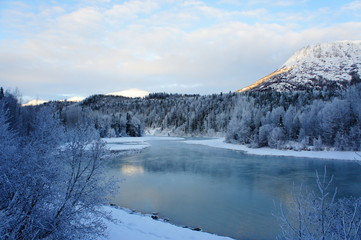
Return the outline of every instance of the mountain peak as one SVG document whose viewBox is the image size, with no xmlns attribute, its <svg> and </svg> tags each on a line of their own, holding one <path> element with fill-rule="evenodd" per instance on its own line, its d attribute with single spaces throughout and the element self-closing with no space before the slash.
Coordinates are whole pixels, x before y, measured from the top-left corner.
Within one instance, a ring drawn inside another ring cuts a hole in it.
<svg viewBox="0 0 361 240">
<path fill-rule="evenodd" d="M 303 48 L 298 51 L 286 61 L 286 63 L 281 67 L 288 67 L 292 66 L 296 64 L 301 64 L 304 62 L 308 62 L 312 61 L 315 62 L 320 61 L 324 61 L 328 60 L 332 62 L 329 63 L 334 63 L 335 61 L 339 62 L 341 60 L 356 61 L 357 59 L 360 60 L 361 52 L 361 41 L 337 41 L 339 42 L 324 43 L 308 46 Z"/>
<path fill-rule="evenodd" d="M 133 98 L 140 97 L 144 97 L 149 95 L 151 93 L 149 92 L 135 88 L 130 88 L 132 89 L 129 89 L 117 92 L 114 92 L 106 94 L 107 95 L 120 96 Z"/>
<path fill-rule="evenodd" d="M 24 106 L 33 106 L 40 105 L 49 101 L 45 100 L 39 99 L 34 99 L 32 100 L 31 100 L 24 104 L 21 105 Z"/>
<path fill-rule="evenodd" d="M 66 101 L 71 102 L 80 102 L 85 99 L 84 97 L 74 96 L 72 97 L 71 97 L 67 99 L 66 100 Z"/>
<path fill-rule="evenodd" d="M 294 54 L 276 71 L 262 78 L 253 84 L 236 92 L 250 91 L 265 91 L 270 90 L 281 91 L 302 90 L 311 89 L 320 90 L 325 88 L 332 89 L 339 89 L 361 81 L 361 41 L 337 41 L 339 42 L 324 43 L 308 46 L 299 50 Z"/>
</svg>

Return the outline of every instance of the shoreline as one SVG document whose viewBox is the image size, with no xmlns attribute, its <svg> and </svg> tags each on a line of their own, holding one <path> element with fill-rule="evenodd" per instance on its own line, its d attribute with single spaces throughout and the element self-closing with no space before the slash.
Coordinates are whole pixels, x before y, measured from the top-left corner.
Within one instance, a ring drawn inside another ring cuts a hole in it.
<svg viewBox="0 0 361 240">
<path fill-rule="evenodd" d="M 167 141 L 180 141 L 185 139 L 186 138 L 178 137 L 156 136 L 145 136 L 141 137 L 128 137 L 106 138 L 102 138 L 102 140 L 106 142 L 106 145 L 110 151 L 118 152 L 125 151 L 139 151 L 144 149 L 150 147 L 150 145 L 148 141 L 156 140 Z"/>
<path fill-rule="evenodd" d="M 235 240 L 229 237 L 216 235 L 216 234 L 205 232 L 198 228 L 193 229 L 188 227 L 179 226 L 160 218 L 156 215 L 143 213 L 135 211 L 119 206 L 103 206 L 111 215 L 115 222 L 104 220 L 108 228 L 108 236 L 104 239 L 111 240 L 127 239 L 130 240 L 157 240 L 161 239 L 178 240 L 190 239 L 205 240 Z M 157 140 L 172 141 L 182 141 L 186 139 L 178 137 L 148 136 L 140 137 L 102 138 L 111 152 L 117 152 L 121 154 L 135 154 L 151 146 L 147 141 Z"/>
<path fill-rule="evenodd" d="M 329 160 L 356 161 L 361 161 L 361 152 L 349 151 L 309 151 L 303 150 L 299 151 L 293 150 L 282 150 L 270 148 L 251 148 L 245 145 L 242 145 L 230 143 L 226 143 L 224 137 L 198 140 L 187 140 L 186 138 L 182 137 L 154 136 L 146 136 L 142 137 L 130 137 L 108 138 L 103 138 L 107 145 L 110 151 L 119 152 L 126 152 L 131 151 L 138 152 L 151 146 L 148 141 L 156 140 L 167 141 L 180 141 L 189 144 L 195 144 L 200 145 L 231 150 L 240 151 L 246 154 L 254 155 L 267 156 L 295 157 L 296 158 L 307 158 Z"/>
<path fill-rule="evenodd" d="M 187 140 L 183 143 L 202 145 L 211 147 L 220 148 L 238 151 L 244 152 L 245 154 L 265 156 L 278 156 L 287 157 L 308 158 L 328 160 L 358 161 L 361 161 L 361 152 L 345 151 L 308 151 L 282 150 L 270 148 L 250 148 L 245 145 L 241 145 L 229 143 L 225 143 L 225 138 L 212 138 L 214 139 L 200 140 Z"/>
<path fill-rule="evenodd" d="M 117 240 L 121 239 L 134 240 L 157 240 L 161 239 L 178 240 L 190 239 L 205 240 L 235 240 L 229 237 L 222 236 L 202 231 L 175 225 L 160 218 L 156 219 L 152 218 L 156 215 L 148 214 L 144 214 L 139 212 L 135 212 L 129 209 L 116 206 L 104 206 L 105 210 L 109 212 L 115 221 L 104 220 L 108 228 L 108 236 L 104 239 L 110 240 Z M 100 238 L 99 240 L 103 239 L 105 238 Z"/>
<path fill-rule="evenodd" d="M 235 240 L 231 238 L 189 228 L 185 228 L 174 224 L 158 217 L 154 218 L 154 214 L 147 214 L 130 210 L 119 206 L 104 206 L 116 222 L 112 222 L 107 220 L 105 222 L 108 227 L 108 234 L 107 240 L 129 239 L 130 240 L 157 240 L 161 239 L 178 240 L 190 239 L 205 240 Z M 124 153 L 135 154 L 151 146 L 148 142 L 153 140 L 178 141 L 188 144 L 194 144 L 244 152 L 245 154 L 269 156 L 282 156 L 330 160 L 359 161 L 357 153 L 361 154 L 360 152 L 322 151 L 306 151 L 280 150 L 268 148 L 261 148 L 255 149 L 242 145 L 233 144 L 224 142 L 225 138 L 217 138 L 198 140 L 189 140 L 180 137 L 151 136 L 132 138 L 134 137 L 109 138 L 103 138 L 110 151 Z"/>
</svg>

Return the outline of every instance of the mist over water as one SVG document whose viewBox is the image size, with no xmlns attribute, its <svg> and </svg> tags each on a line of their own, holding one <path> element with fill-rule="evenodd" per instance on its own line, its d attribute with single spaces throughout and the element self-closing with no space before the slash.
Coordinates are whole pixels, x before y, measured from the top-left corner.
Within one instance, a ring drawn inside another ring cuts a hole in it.
<svg viewBox="0 0 361 240">
<path fill-rule="evenodd" d="M 199 227 L 204 231 L 243 240 L 266 240 L 275 239 L 279 231 L 278 223 L 272 215 L 281 201 L 285 204 L 290 201 L 292 188 L 301 184 L 310 189 L 315 189 L 315 172 L 323 173 L 324 166 L 327 166 L 327 173 L 334 176 L 333 187 L 338 187 L 338 197 L 351 196 L 361 196 L 361 165 L 351 162 L 299 158 L 249 155 L 240 152 L 197 145 L 186 144 L 179 141 L 150 141 L 151 147 L 138 154 L 118 157 L 109 164 L 109 174 L 123 179 L 120 184 L 120 192 L 113 197 L 112 202 L 120 206 L 146 213 L 158 212 L 161 218 L 169 218 L 172 223 L 179 225 L 193 227 Z"/>
</svg>

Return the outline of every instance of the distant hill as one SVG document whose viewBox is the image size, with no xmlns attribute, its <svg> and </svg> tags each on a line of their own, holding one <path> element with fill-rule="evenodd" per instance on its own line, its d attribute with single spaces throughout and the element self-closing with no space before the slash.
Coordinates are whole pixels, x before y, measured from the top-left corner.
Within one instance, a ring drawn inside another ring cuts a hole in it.
<svg viewBox="0 0 361 240">
<path fill-rule="evenodd" d="M 130 88 L 132 89 L 129 89 L 117 92 L 114 92 L 106 94 L 104 95 L 111 96 L 118 96 L 132 98 L 140 98 L 148 96 L 151 93 L 146 91 L 135 88 Z M 40 105 L 48 102 L 50 101 L 46 100 L 45 100 L 36 99 L 29 101 L 21 106 L 31 106 Z M 67 99 L 64 101 L 71 102 L 80 102 L 84 100 L 85 98 L 83 97 L 75 96 Z M 58 100 L 61 101 L 63 100 Z"/>
<path fill-rule="evenodd" d="M 325 89 L 329 90 L 342 89 L 348 86 L 361 82 L 361 41 L 338 41 L 340 42 L 324 43 L 306 47 L 298 51 L 290 58 L 278 69 L 272 73 L 260 79 L 250 86 L 237 90 L 237 92 L 252 91 L 266 91 L 270 90 L 282 92 L 283 91 L 306 90 L 310 89 L 317 90 L 321 90 Z"/>
<path fill-rule="evenodd" d="M 49 101 L 46 100 L 36 99 L 29 101 L 26 103 L 21 105 L 24 106 L 33 106 L 40 105 Z"/>
<path fill-rule="evenodd" d="M 106 94 L 106 95 L 119 96 L 134 98 L 139 97 L 144 97 L 149 95 L 151 93 L 149 92 L 135 88 L 130 88 L 132 89 L 129 89 L 117 92 L 114 92 Z"/>
</svg>

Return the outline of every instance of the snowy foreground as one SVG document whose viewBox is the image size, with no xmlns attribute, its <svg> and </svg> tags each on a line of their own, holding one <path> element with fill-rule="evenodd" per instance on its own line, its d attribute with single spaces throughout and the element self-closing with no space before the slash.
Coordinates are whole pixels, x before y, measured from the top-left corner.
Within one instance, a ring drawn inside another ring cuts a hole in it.
<svg viewBox="0 0 361 240">
<path fill-rule="evenodd" d="M 117 223 L 107 222 L 110 237 L 106 240 L 117 240 L 121 239 L 134 240 L 158 240 L 162 239 L 175 240 L 231 240 L 231 238 L 219 236 L 203 232 L 194 231 L 190 229 L 176 226 L 161 220 L 154 220 L 148 215 L 142 215 L 137 213 L 133 213 L 129 210 L 110 207 L 106 207 L 112 214 L 113 218 L 120 222 Z M 224 138 L 219 138 L 203 140 L 185 140 L 184 138 L 170 137 L 156 137 L 150 136 L 135 138 L 131 137 L 113 138 L 105 138 L 108 148 L 112 151 L 138 151 L 150 147 L 148 141 L 152 140 L 179 141 L 183 141 L 188 144 L 197 144 L 226 149 L 241 151 L 248 154 L 263 155 L 284 156 L 301 157 L 327 159 L 344 160 L 354 160 L 359 156 L 354 152 L 324 151 L 304 151 L 282 150 L 267 148 L 263 148 L 253 149 L 243 145 L 230 144 L 224 142 Z"/>
<path fill-rule="evenodd" d="M 119 240 L 123 239 L 128 240 L 160 240 L 162 239 L 175 240 L 232 240 L 231 238 L 219 236 L 203 232 L 194 231 L 190 229 L 176 226 L 161 220 L 153 220 L 150 215 L 141 215 L 137 213 L 132 214 L 131 211 L 127 210 L 110 207 L 105 207 L 112 212 L 112 216 L 121 222 L 117 223 L 107 222 L 109 232 L 109 236 L 108 240 Z"/>
</svg>

